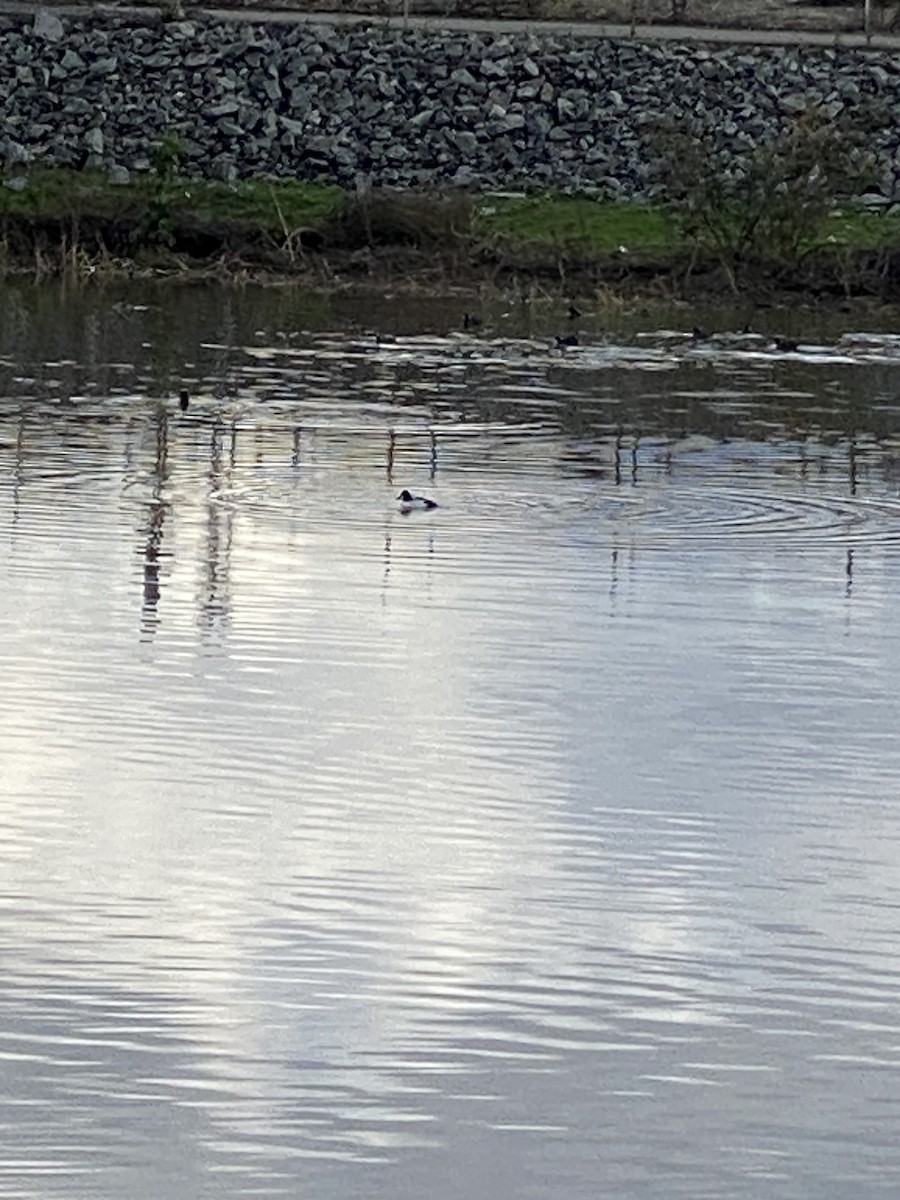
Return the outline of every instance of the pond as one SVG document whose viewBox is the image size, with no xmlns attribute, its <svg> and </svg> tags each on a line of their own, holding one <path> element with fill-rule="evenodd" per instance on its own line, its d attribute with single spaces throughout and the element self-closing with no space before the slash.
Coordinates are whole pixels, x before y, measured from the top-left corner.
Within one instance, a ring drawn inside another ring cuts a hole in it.
<svg viewBox="0 0 900 1200">
<path fill-rule="evenodd" d="M 885 329 L 796 316 L 797 349 L 745 334 L 692 339 L 690 313 L 566 316 L 564 306 L 495 305 L 463 329 L 462 303 L 132 284 L 127 290 L 7 287 L 0 310 L 0 1197 L 101 1200 L 226 1197 L 585 1199 L 894 1197 L 900 1175 L 899 860 L 900 848 L 900 339 Z M 402 488 L 436 500 L 432 511 L 400 512 Z M 576 329 L 579 344 L 558 348 L 552 335 Z"/>
</svg>

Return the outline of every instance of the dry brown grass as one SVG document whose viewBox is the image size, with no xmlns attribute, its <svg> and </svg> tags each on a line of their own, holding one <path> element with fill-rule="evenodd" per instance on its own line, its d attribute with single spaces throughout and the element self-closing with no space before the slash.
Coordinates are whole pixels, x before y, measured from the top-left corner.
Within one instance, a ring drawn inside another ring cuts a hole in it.
<svg viewBox="0 0 900 1200">
<path fill-rule="evenodd" d="M 366 193 L 348 197 L 323 230 L 326 245 L 345 250 L 385 247 L 413 247 L 421 250 L 440 249 L 445 252 L 471 245 L 474 234 L 475 210 L 471 198 L 462 191 L 415 193 L 382 189 L 373 189 Z"/>
</svg>

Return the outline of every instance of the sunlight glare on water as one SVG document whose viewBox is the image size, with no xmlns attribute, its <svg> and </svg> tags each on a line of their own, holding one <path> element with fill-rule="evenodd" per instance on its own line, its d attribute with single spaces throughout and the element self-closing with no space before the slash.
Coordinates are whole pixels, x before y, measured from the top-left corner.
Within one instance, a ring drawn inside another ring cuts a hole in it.
<svg viewBox="0 0 900 1200">
<path fill-rule="evenodd" d="M 472 337 L 447 305 L 387 306 L 244 290 L 66 295 L 29 288 L 8 291 L 0 318 L 0 957 L 0 1197 L 88 1200 L 224 1197 L 714 1198 L 894 1197 L 898 1184 L 898 743 L 900 484 L 897 339 L 821 327 L 794 351 L 776 354 L 763 338 L 693 340 L 673 329 L 585 325 L 578 346 L 560 351 L 536 318 L 499 313 Z M 437 510 L 402 514 L 395 501 L 402 487 L 438 500 Z"/>
</svg>

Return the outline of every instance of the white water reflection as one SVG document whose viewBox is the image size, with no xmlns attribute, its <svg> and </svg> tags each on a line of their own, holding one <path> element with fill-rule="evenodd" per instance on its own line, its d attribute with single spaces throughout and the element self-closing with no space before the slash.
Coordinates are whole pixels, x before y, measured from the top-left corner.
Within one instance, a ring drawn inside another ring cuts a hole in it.
<svg viewBox="0 0 900 1200">
<path fill-rule="evenodd" d="M 898 649 L 894 628 L 900 501 L 880 465 L 895 432 L 856 399 L 883 368 L 867 361 L 832 379 L 821 362 L 784 381 L 737 378 L 730 356 L 674 364 L 663 374 L 626 353 L 608 381 L 529 336 L 512 355 L 462 358 L 452 338 L 376 344 L 330 334 L 276 354 L 227 343 L 200 313 L 195 351 L 216 354 L 218 375 L 183 415 L 141 390 L 150 352 L 99 340 L 92 363 L 68 348 L 51 370 L 14 344 L 9 378 L 0 423 L 0 665 L 1 857 L 0 1196 L 295 1195 L 637 1196 L 890 1195 L 896 1186 L 896 904 Z M 405 483 L 440 499 L 436 513 L 401 515 L 392 500 Z M 123 391 L 95 393 L 105 358 L 122 362 Z M 85 400 L 61 404 L 63 365 Z"/>
</svg>

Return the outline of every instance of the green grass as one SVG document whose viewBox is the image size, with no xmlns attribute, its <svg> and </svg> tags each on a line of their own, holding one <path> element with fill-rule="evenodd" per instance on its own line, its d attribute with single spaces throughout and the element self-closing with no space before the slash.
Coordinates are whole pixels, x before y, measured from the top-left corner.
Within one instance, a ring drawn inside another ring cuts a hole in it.
<svg viewBox="0 0 900 1200">
<path fill-rule="evenodd" d="M 112 214 L 121 209 L 124 189 L 113 188 L 103 174 L 94 172 L 77 172 L 64 169 L 39 168 L 29 171 L 25 189 L 14 190 L 6 186 L 0 187 L 0 213 L 36 217 L 48 217 L 66 214 L 77 214 L 87 209 L 100 214 Z"/>
<path fill-rule="evenodd" d="M 832 215 L 824 231 L 822 241 L 829 244 L 860 250 L 875 249 L 891 246 L 900 246 L 900 212 L 884 213 L 861 209 L 845 208 Z"/>
<path fill-rule="evenodd" d="M 110 216 L 146 203 L 163 189 L 165 202 L 174 214 L 191 214 L 197 220 L 245 222 L 268 231 L 321 225 L 337 208 L 344 194 L 339 187 L 293 181 L 267 181 L 249 180 L 234 184 L 176 179 L 160 184 L 154 175 L 136 176 L 133 182 L 122 186 L 112 186 L 103 174 L 56 169 L 42 169 L 29 172 L 27 186 L 20 192 L 0 187 L 0 213 L 36 217 L 62 217 L 87 213 Z"/>
<path fill-rule="evenodd" d="M 664 261 L 674 253 L 684 249 L 675 226 L 663 210 L 639 204 L 599 201 L 588 198 L 546 194 L 526 197 L 486 196 L 478 203 L 477 227 L 481 232 L 495 236 L 511 246 L 531 246 L 579 251 L 602 258 L 624 247 L 631 253 Z M 882 213 L 860 208 L 844 207 L 829 219 L 815 244 L 863 250 L 900 245 L 900 212 Z"/>
<path fill-rule="evenodd" d="M 477 225 L 481 232 L 495 236 L 512 246 L 532 246 L 581 251 L 589 255 L 600 257 L 620 253 L 623 246 L 629 253 L 666 257 L 676 248 L 677 238 L 671 223 L 663 212 L 644 205 L 615 202 L 604 202 L 589 198 L 547 194 L 526 197 L 486 196 L 478 207 Z"/>
<path fill-rule="evenodd" d="M 277 231 L 285 226 L 291 231 L 303 227 L 318 228 L 335 213 L 345 193 L 338 186 L 292 181 L 273 181 L 247 180 L 234 184 L 194 181 L 189 182 L 179 181 L 172 186 L 172 207 L 177 211 L 190 212 L 198 220 L 229 220 L 247 222 L 269 231 Z"/>
</svg>

